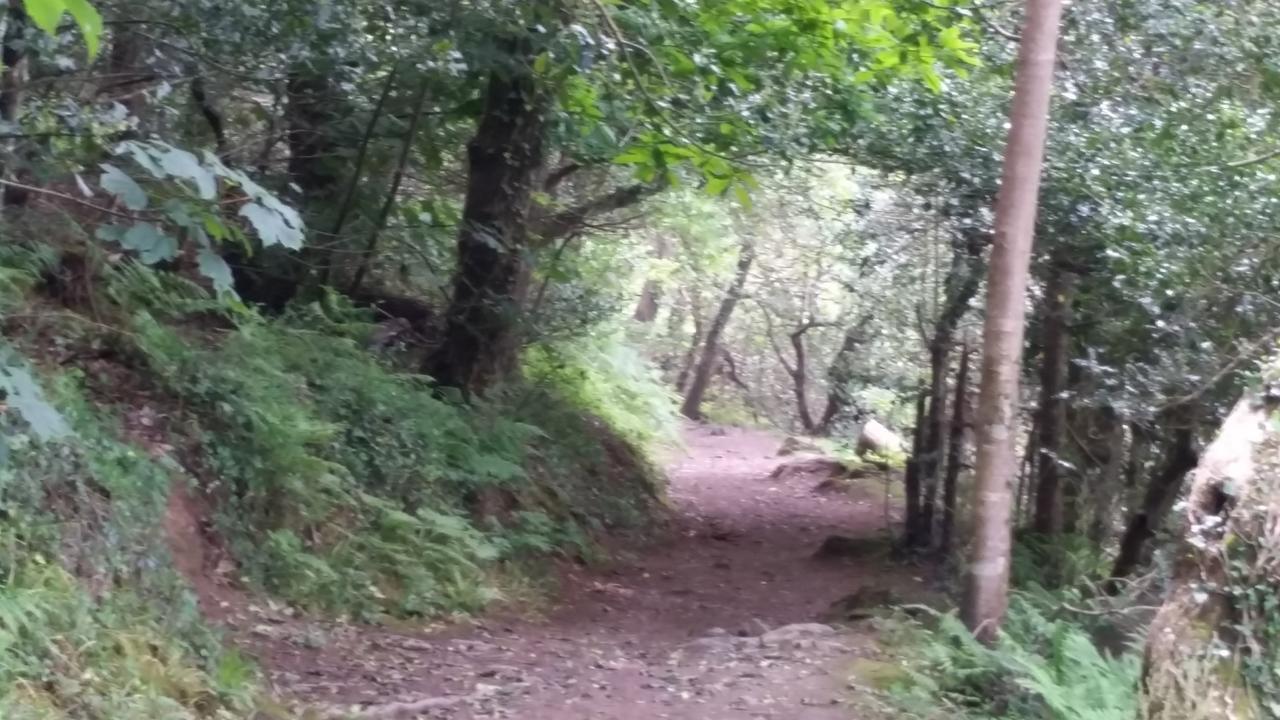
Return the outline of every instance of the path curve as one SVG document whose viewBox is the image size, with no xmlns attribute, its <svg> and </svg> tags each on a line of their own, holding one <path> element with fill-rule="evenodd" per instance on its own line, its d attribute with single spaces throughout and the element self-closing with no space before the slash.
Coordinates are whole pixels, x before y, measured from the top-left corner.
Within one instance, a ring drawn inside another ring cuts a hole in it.
<svg viewBox="0 0 1280 720">
<path fill-rule="evenodd" d="M 560 720 L 748 720 L 845 720 L 874 717 L 864 698 L 848 688 L 849 667 L 857 657 L 875 651 L 867 631 L 813 624 L 834 601 L 867 585 L 910 593 L 920 580 L 883 560 L 823 561 L 811 557 L 824 538 L 834 534 L 865 537 L 882 533 L 886 520 L 881 483 L 870 479 L 849 494 L 815 493 L 816 478 L 806 475 L 771 480 L 781 437 L 764 431 L 689 426 L 685 446 L 669 463 L 672 527 L 663 540 L 645 547 L 615 549 L 617 560 L 608 570 L 569 572 L 556 604 L 539 619 L 488 620 L 434 632 L 405 632 L 349 626 L 317 627 L 277 618 L 261 607 L 251 616 L 227 616 L 247 650 L 259 658 L 282 693 L 312 707 L 358 710 L 369 717 Z"/>
</svg>

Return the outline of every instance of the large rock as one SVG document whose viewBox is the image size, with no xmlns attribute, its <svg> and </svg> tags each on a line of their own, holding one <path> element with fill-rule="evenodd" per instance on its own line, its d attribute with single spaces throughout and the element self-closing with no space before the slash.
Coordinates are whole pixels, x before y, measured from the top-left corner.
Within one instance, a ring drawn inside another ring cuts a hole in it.
<svg viewBox="0 0 1280 720">
<path fill-rule="evenodd" d="M 859 455 L 864 455 L 870 451 L 882 455 L 899 454 L 903 452 L 903 441 L 896 433 L 874 419 L 869 419 L 862 426 L 857 441 L 856 450 Z"/>
</svg>

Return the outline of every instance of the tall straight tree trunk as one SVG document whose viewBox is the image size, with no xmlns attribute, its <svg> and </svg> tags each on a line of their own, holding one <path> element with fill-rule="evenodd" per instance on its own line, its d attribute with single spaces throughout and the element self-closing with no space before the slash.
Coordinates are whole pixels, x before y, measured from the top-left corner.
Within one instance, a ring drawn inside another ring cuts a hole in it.
<svg viewBox="0 0 1280 720">
<path fill-rule="evenodd" d="M 1108 586 L 1109 591 L 1118 593 L 1119 585 L 1115 580 L 1128 577 L 1144 563 L 1147 544 L 1161 526 L 1176 502 L 1186 475 L 1195 468 L 1198 458 L 1195 445 L 1195 413 L 1193 408 L 1185 408 L 1169 421 L 1173 425 L 1171 438 L 1164 452 L 1165 462 L 1150 480 L 1140 506 L 1133 510 L 1120 541 L 1119 550 L 1111 572 L 1112 581 Z"/>
<path fill-rule="evenodd" d="M 950 333 L 946 333 L 944 346 L 942 338 L 936 337 L 930 348 L 931 382 L 929 392 L 928 413 L 925 425 L 923 446 L 918 459 L 922 487 L 921 510 L 918 527 L 911 529 L 908 535 L 908 543 L 916 547 L 927 547 L 932 543 L 937 497 L 940 462 L 943 450 L 948 366 Z"/>
<path fill-rule="evenodd" d="M 1058 30 L 1062 8 L 1060 0 L 1028 0 L 1018 57 L 1015 86 L 1001 187 L 995 210 L 995 241 L 990 263 L 980 393 L 976 429 L 977 452 L 972 549 L 962 613 L 967 626 L 984 642 L 994 641 L 1007 611 L 1011 545 L 1011 484 L 1018 467 L 1014 444 L 1018 418 L 1019 374 L 1025 324 L 1024 307 L 1048 121 Z"/>
<path fill-rule="evenodd" d="M 755 256 L 754 248 L 749 243 L 744 243 L 740 251 L 735 275 L 707 331 L 700 358 L 693 373 L 680 411 L 685 417 L 695 420 L 702 420 L 701 405 L 715 369 L 718 358 L 718 349 L 720 338 L 727 326 L 745 287 Z"/>
<path fill-rule="evenodd" d="M 1070 316 L 1074 278 L 1056 263 L 1051 263 L 1046 291 L 1040 375 L 1040 405 L 1038 413 L 1038 474 L 1033 529 L 1037 533 L 1048 535 L 1063 532 L 1062 453 L 1067 421 L 1067 401 L 1064 395 L 1067 387 L 1069 364 Z"/>
<path fill-rule="evenodd" d="M 920 524 L 921 506 L 920 456 L 924 444 L 927 400 L 928 396 L 926 389 L 922 388 L 917 393 L 915 408 L 915 422 L 912 435 L 912 452 L 906 463 L 904 475 L 905 534 L 904 541 L 908 547 L 913 546 L 913 535 Z"/>
<path fill-rule="evenodd" d="M 966 413 L 970 356 L 970 349 L 966 346 L 962 351 L 956 378 L 956 384 L 951 416 L 946 469 L 943 484 L 943 509 L 941 522 L 939 550 L 944 555 L 949 554 L 952 548 L 952 540 L 955 522 L 958 479 L 964 457 L 964 443 L 965 425 L 968 421 Z"/>
<path fill-rule="evenodd" d="M 510 374 L 515 369 L 519 347 L 518 320 L 527 273 L 528 221 L 534 186 L 545 160 L 544 140 L 546 101 L 532 70 L 533 51 L 527 38 L 514 41 L 514 62 L 504 72 L 494 72 L 489 78 L 484 109 L 476 133 L 468 146 L 469 177 L 457 243 L 457 266 L 440 346 L 426 358 L 424 369 L 440 386 L 460 389 L 466 394 L 483 392 L 486 387 Z"/>
<path fill-rule="evenodd" d="M 923 491 L 922 508 L 918 526 L 908 533 L 909 543 L 919 547 L 928 547 L 933 541 L 935 509 L 945 441 L 947 382 L 951 349 L 956 329 L 980 286 L 982 256 L 988 239 L 986 234 L 971 228 L 954 235 L 951 244 L 951 259 L 945 282 L 945 301 L 929 344 L 930 364 L 930 390 L 924 438 L 917 460 Z"/>
</svg>

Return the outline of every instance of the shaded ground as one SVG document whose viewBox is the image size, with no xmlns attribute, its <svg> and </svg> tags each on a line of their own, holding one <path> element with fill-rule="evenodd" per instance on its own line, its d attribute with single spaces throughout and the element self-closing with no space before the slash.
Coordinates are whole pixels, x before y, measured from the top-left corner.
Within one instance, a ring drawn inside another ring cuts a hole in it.
<svg viewBox="0 0 1280 720">
<path fill-rule="evenodd" d="M 248 652 L 260 658 L 281 693 L 325 715 L 351 708 L 372 717 L 517 718 L 560 720 L 733 720 L 755 718 L 826 720 L 876 717 L 873 702 L 848 688 L 848 667 L 857 656 L 875 651 L 867 631 L 814 624 L 834 601 L 865 586 L 912 594 L 922 581 L 881 558 L 830 561 L 811 558 L 827 535 L 876 536 L 887 520 L 881 481 L 866 478 L 850 494 L 814 492 L 820 478 L 802 474 L 772 480 L 769 473 L 786 459 L 775 456 L 781 438 L 759 431 L 692 428 L 686 434 L 687 448 L 670 462 L 672 525 L 664 539 L 648 547 L 618 548 L 614 567 L 598 571 L 566 570 L 563 592 L 539 619 L 493 619 L 431 632 L 319 625 L 292 620 L 273 609 L 229 601 L 224 593 L 204 596 Z"/>
</svg>

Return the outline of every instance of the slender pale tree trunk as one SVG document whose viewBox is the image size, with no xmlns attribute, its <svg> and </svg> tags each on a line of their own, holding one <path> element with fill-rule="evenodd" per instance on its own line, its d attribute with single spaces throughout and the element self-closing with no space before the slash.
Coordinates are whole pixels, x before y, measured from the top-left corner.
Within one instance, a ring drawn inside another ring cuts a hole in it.
<svg viewBox="0 0 1280 720">
<path fill-rule="evenodd" d="M 1059 22 L 1062 9 L 1061 0 L 1028 0 L 1018 57 L 1016 80 L 1002 182 L 995 213 L 995 240 L 989 270 L 980 395 L 976 427 L 977 452 L 972 552 L 963 611 L 964 621 L 981 641 L 994 640 L 1007 610 L 1011 541 L 1012 481 L 1017 470 L 1015 443 L 1020 362 L 1025 326 L 1025 298 L 1047 128 Z"/>
</svg>

